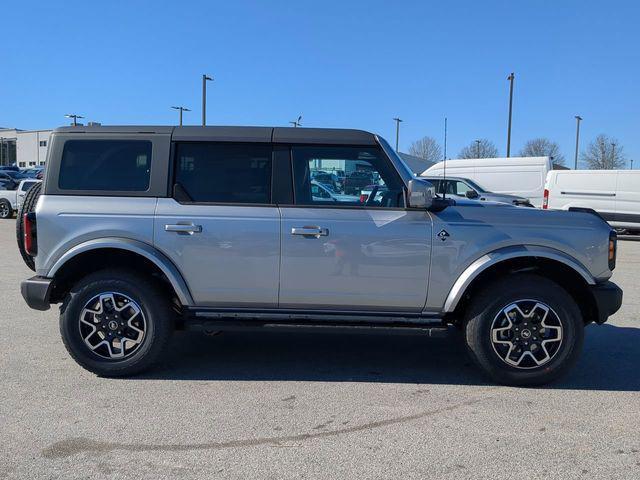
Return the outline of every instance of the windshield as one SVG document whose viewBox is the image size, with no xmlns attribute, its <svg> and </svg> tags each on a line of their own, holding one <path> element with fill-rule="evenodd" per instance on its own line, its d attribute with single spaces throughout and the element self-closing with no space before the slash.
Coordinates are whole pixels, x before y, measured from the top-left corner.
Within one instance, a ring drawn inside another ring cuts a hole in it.
<svg viewBox="0 0 640 480">
<path fill-rule="evenodd" d="M 487 192 L 484 188 L 480 187 L 477 183 L 474 182 L 469 179 L 465 178 L 464 181 L 467 183 L 477 191 L 481 193 L 487 193 Z"/>
</svg>

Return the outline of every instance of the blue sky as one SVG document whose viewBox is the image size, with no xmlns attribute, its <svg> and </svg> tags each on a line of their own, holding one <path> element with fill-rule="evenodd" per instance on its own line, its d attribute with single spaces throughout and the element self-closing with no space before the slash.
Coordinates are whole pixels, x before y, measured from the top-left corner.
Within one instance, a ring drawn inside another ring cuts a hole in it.
<svg viewBox="0 0 640 480">
<path fill-rule="evenodd" d="M 508 73 L 516 73 L 513 122 L 512 155 L 527 139 L 543 135 L 559 142 L 569 164 L 573 161 L 576 113 L 584 118 L 581 129 L 582 147 L 599 132 L 614 135 L 640 169 L 640 2 L 636 1 L 333 1 L 205 1 L 51 2 L 12 2 L 2 7 L 3 52 L 0 73 L 0 126 L 28 129 L 51 128 L 65 123 L 64 113 L 75 112 L 105 124 L 176 124 L 178 115 L 168 107 L 181 103 L 194 111 L 185 114 L 185 123 L 200 124 L 201 73 L 213 74 L 215 81 L 209 84 L 208 124 L 285 125 L 302 113 L 305 126 L 361 128 L 380 133 L 393 143 L 395 138 L 394 116 L 404 118 L 400 138 L 401 151 L 412 141 L 428 134 L 441 140 L 445 114 L 449 120 L 448 156 L 455 157 L 461 147 L 476 138 L 489 137 L 505 154 L 508 99 Z"/>
</svg>

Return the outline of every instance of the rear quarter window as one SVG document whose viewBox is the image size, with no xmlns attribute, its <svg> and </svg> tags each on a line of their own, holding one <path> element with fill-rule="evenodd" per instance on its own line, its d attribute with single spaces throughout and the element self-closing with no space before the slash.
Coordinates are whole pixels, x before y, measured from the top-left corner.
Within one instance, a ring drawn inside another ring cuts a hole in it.
<svg viewBox="0 0 640 480">
<path fill-rule="evenodd" d="M 145 191 L 149 188 L 152 154 L 152 142 L 144 140 L 68 140 L 64 145 L 58 181 L 58 187 L 62 190 L 138 191 Z"/>
</svg>

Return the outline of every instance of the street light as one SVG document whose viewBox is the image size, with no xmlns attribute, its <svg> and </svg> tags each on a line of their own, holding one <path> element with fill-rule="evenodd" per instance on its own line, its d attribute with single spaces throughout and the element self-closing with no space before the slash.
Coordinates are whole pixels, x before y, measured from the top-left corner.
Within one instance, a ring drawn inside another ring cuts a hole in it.
<svg viewBox="0 0 640 480">
<path fill-rule="evenodd" d="M 77 119 L 83 119 L 84 117 L 80 115 L 76 114 L 66 114 L 64 115 L 66 118 L 70 118 L 73 119 L 73 126 L 77 126 Z"/>
<path fill-rule="evenodd" d="M 288 122 L 292 125 L 293 125 L 294 128 L 301 126 L 302 115 L 299 115 L 297 119 L 298 120 L 290 121 Z"/>
<path fill-rule="evenodd" d="M 577 115 L 575 117 L 577 123 L 576 130 L 576 140 L 575 153 L 574 166 L 574 170 L 577 170 L 578 166 L 578 158 L 579 144 L 579 140 L 580 122 L 583 120 L 581 116 Z"/>
<path fill-rule="evenodd" d="M 400 123 L 404 121 L 403 120 L 397 117 L 393 118 L 393 119 L 396 123 L 396 144 L 395 148 L 396 152 L 398 152 L 399 146 L 399 131 Z"/>
<path fill-rule="evenodd" d="M 171 108 L 179 111 L 179 126 L 182 126 L 183 124 L 183 112 L 187 112 L 192 111 L 188 108 L 183 106 L 172 106 Z"/>
<path fill-rule="evenodd" d="M 512 108 L 513 92 L 514 80 L 515 76 L 513 72 L 507 78 L 510 82 L 510 89 L 509 106 L 508 129 L 506 156 L 507 158 L 510 157 L 511 130 L 512 122 Z"/>
<path fill-rule="evenodd" d="M 615 163 L 615 151 L 616 143 L 614 142 L 611 143 L 612 147 L 612 161 L 611 165 L 613 166 Z"/>
<path fill-rule="evenodd" d="M 209 81 L 213 81 L 213 77 L 210 77 L 203 73 L 202 78 L 202 126 L 206 126 L 206 82 Z"/>
<path fill-rule="evenodd" d="M 480 157 L 480 148 L 481 140 L 475 140 L 476 146 L 476 151 L 478 160 Z"/>
</svg>

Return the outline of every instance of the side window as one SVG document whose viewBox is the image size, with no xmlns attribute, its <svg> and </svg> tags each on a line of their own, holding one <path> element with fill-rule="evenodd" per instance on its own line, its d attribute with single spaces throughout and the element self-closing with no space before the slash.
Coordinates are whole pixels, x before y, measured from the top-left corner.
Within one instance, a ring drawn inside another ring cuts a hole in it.
<svg viewBox="0 0 640 480">
<path fill-rule="evenodd" d="M 70 140 L 65 142 L 61 162 L 58 183 L 60 189 L 71 190 L 135 191 L 146 191 L 149 185 L 152 145 L 150 141 L 132 140 Z"/>
<path fill-rule="evenodd" d="M 175 184 L 187 195 L 189 201 L 197 202 L 212 203 L 269 204 L 271 200 L 271 175 L 272 167 L 271 154 L 272 150 L 270 146 L 257 144 L 233 144 L 197 142 L 186 142 L 176 144 Z"/>
<path fill-rule="evenodd" d="M 339 205 L 371 208 L 390 207 L 404 207 L 403 184 L 386 157 L 376 148 L 368 147 L 357 147 L 293 146 L 292 151 L 295 194 L 295 203 L 301 205 Z"/>
<path fill-rule="evenodd" d="M 473 189 L 465 183 L 461 182 L 462 181 L 457 181 L 456 184 L 456 194 L 461 196 L 465 196 L 468 190 L 469 191 Z"/>
</svg>

